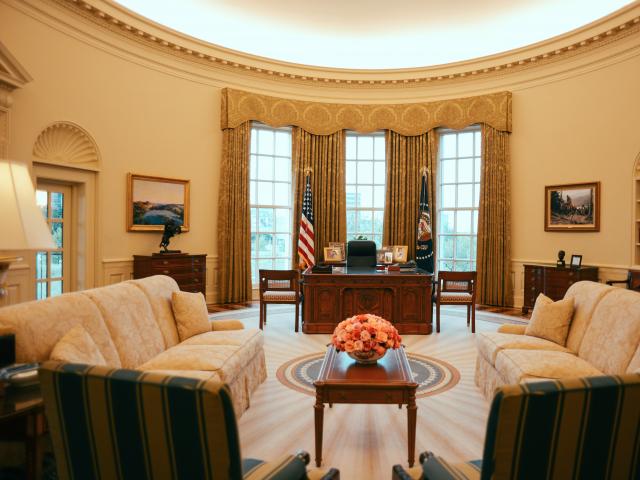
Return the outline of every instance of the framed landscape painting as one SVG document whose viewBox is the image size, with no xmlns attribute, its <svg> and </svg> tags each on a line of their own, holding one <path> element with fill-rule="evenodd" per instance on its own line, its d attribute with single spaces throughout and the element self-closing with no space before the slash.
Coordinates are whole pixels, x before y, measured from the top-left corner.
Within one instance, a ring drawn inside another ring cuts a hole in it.
<svg viewBox="0 0 640 480">
<path fill-rule="evenodd" d="M 572 231 L 591 232 L 600 230 L 600 182 L 545 186 L 545 231 Z"/>
<path fill-rule="evenodd" d="M 182 227 L 182 232 L 189 231 L 189 193 L 190 182 L 186 180 L 140 175 L 129 173 L 128 178 L 127 203 L 127 231 L 163 231 L 166 222 L 172 222 Z"/>
</svg>

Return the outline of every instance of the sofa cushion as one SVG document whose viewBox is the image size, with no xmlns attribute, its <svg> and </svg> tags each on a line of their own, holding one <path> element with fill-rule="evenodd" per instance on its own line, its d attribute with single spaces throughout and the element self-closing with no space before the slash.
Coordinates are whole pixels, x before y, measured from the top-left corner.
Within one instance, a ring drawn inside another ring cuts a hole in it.
<svg viewBox="0 0 640 480">
<path fill-rule="evenodd" d="M 16 337 L 16 361 L 20 363 L 41 362 L 48 360 L 55 345 L 70 330 L 77 325 L 82 325 L 94 341 L 109 366 L 120 367 L 121 363 L 119 355 L 99 309 L 91 300 L 81 293 L 69 293 L 63 295 L 42 300 L 27 302 L 0 308 L 0 325 L 15 333 Z"/>
<path fill-rule="evenodd" d="M 77 325 L 64 335 L 53 348 L 50 359 L 70 363 L 78 363 L 92 365 L 106 365 L 106 361 L 92 338 L 81 325 Z"/>
<path fill-rule="evenodd" d="M 192 336 L 180 345 L 223 345 L 242 346 L 247 351 L 247 355 L 251 357 L 263 349 L 264 337 L 262 333 L 259 329 L 249 329 L 245 330 L 225 331 L 214 331 Z"/>
<path fill-rule="evenodd" d="M 171 302 L 172 293 L 179 290 L 178 285 L 174 279 L 170 277 L 162 275 L 157 275 L 141 279 L 129 281 L 134 285 L 141 290 L 146 296 L 153 310 L 155 319 L 164 337 L 166 348 L 177 345 L 180 341 Z"/>
<path fill-rule="evenodd" d="M 568 332 L 574 309 L 574 301 L 572 297 L 566 298 L 555 302 L 551 299 L 543 294 L 539 294 L 536 300 L 530 321 L 525 330 L 525 334 L 531 336 L 548 340 L 562 346 L 565 345 Z"/>
<path fill-rule="evenodd" d="M 595 308 L 603 297 L 615 289 L 615 287 L 589 281 L 582 281 L 574 284 L 566 291 L 565 298 L 574 298 L 574 313 L 566 343 L 567 348 L 576 353 L 578 352 L 584 335 L 590 323 Z"/>
<path fill-rule="evenodd" d="M 210 380 L 221 381 L 217 373 L 209 371 L 191 370 L 165 370 L 159 369 L 157 370 L 146 370 L 147 373 L 157 373 L 163 375 L 167 375 L 179 377 L 194 378 L 200 380 Z"/>
<path fill-rule="evenodd" d="M 585 333 L 579 350 L 578 355 L 605 373 L 610 375 L 621 374 L 625 372 L 640 343 L 640 293 L 628 290 L 614 289 L 601 299 L 594 312 L 590 323 Z"/>
<path fill-rule="evenodd" d="M 496 357 L 501 350 L 508 349 L 548 350 L 553 351 L 570 352 L 567 348 L 545 339 L 524 335 L 493 332 L 484 332 L 477 334 L 476 338 L 478 351 L 491 365 L 495 365 Z"/>
<path fill-rule="evenodd" d="M 135 368 L 165 350 L 164 338 L 154 318 L 153 311 L 147 297 L 141 293 L 140 289 L 128 282 L 124 282 L 87 291 L 81 293 L 95 302 L 101 312 L 119 355 L 123 368 Z"/>
<path fill-rule="evenodd" d="M 499 351 L 495 361 L 495 366 L 507 383 L 512 384 L 519 383 L 523 381 L 538 379 L 553 379 L 602 375 L 603 373 L 586 361 L 570 353 L 555 351 L 546 351 L 542 353 L 536 350 L 509 349 Z"/>
<path fill-rule="evenodd" d="M 172 293 L 172 306 L 175 317 L 180 340 L 183 341 L 195 335 L 211 331 L 211 325 L 209 320 L 207 306 L 204 296 L 201 292 L 196 293 L 177 291 Z"/>
</svg>

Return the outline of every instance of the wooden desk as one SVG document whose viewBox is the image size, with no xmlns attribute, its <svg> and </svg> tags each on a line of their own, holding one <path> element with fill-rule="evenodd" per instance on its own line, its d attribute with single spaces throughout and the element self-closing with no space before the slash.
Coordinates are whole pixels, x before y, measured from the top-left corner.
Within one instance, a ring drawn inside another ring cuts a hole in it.
<svg viewBox="0 0 640 480">
<path fill-rule="evenodd" d="M 316 390 L 316 402 L 314 407 L 315 427 L 315 443 L 316 465 L 320 467 L 322 460 L 323 418 L 325 403 L 335 404 L 398 404 L 401 409 L 403 404 L 407 404 L 408 434 L 408 462 L 410 466 L 414 465 L 417 409 L 415 398 L 417 385 L 414 381 L 406 355 L 403 347 L 395 350 L 388 350 L 385 356 L 373 365 L 359 365 L 345 353 L 337 351 L 333 346 L 329 346 L 321 367 L 318 378 L 314 383 Z"/>
<path fill-rule="evenodd" d="M 533 307 L 539 294 L 542 293 L 549 297 L 555 301 L 562 299 L 568 289 L 573 283 L 584 280 L 598 281 L 598 267 L 587 266 L 583 266 L 579 268 L 559 268 L 551 264 L 524 264 L 524 294 L 522 312 L 526 314 L 529 309 Z"/>
<path fill-rule="evenodd" d="M 432 330 L 432 305 L 431 301 L 432 283 L 432 275 L 422 271 L 392 272 L 378 271 L 373 268 L 334 267 L 331 274 L 312 273 L 308 268 L 302 275 L 304 301 L 303 308 L 303 333 L 332 333 L 339 322 L 354 315 L 367 313 L 376 314 L 392 322 L 401 334 L 430 334 Z"/>
</svg>

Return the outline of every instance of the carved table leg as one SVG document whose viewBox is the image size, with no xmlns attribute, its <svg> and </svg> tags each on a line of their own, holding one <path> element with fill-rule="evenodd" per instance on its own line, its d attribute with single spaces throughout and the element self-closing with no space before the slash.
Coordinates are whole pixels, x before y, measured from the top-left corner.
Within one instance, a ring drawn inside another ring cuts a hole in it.
<svg viewBox="0 0 640 480">
<path fill-rule="evenodd" d="M 323 422 L 324 404 L 322 401 L 322 394 L 318 391 L 316 395 L 316 402 L 314 407 L 315 415 L 315 442 L 316 464 L 317 467 L 320 467 L 322 462 L 322 452 L 323 430 Z"/>
<path fill-rule="evenodd" d="M 417 408 L 415 401 L 415 389 L 412 389 L 409 393 L 408 406 L 407 404 L 408 426 L 408 462 L 410 467 L 413 467 L 414 463 L 415 452 L 416 430 Z"/>
</svg>

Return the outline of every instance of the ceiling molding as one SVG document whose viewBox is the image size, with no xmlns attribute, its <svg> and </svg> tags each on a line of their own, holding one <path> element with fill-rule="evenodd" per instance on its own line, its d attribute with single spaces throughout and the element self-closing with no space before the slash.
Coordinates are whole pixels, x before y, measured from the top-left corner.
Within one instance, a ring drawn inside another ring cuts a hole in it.
<svg viewBox="0 0 640 480">
<path fill-rule="evenodd" d="M 630 18 L 629 12 L 638 12 L 638 3 L 632 4 L 617 13 L 574 31 L 530 46 L 504 53 L 458 63 L 414 69 L 374 70 L 351 70 L 313 67 L 277 61 L 234 51 L 192 38 L 151 21 L 107 0 L 44 0 L 50 3 L 56 4 L 97 25 L 129 40 L 168 55 L 199 65 L 267 79 L 298 84 L 360 89 L 367 88 L 405 88 L 409 86 L 441 85 L 493 78 L 553 64 L 590 52 L 640 33 L 640 15 L 634 15 Z M 611 25 L 617 17 L 620 21 Z M 603 30 L 593 30 L 599 26 Z"/>
</svg>

